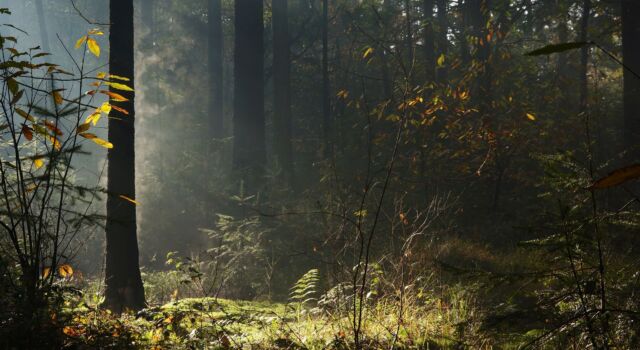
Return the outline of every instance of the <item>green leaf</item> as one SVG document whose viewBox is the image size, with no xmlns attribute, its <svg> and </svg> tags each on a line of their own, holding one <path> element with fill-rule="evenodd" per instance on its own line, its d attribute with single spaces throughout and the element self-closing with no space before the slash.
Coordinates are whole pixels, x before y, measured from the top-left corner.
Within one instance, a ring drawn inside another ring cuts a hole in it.
<svg viewBox="0 0 640 350">
<path fill-rule="evenodd" d="M 531 56 L 548 55 L 581 48 L 593 44 L 590 42 L 571 42 L 567 43 L 564 43 L 548 45 L 538 49 L 532 51 L 525 54 L 527 56 Z"/>
</svg>

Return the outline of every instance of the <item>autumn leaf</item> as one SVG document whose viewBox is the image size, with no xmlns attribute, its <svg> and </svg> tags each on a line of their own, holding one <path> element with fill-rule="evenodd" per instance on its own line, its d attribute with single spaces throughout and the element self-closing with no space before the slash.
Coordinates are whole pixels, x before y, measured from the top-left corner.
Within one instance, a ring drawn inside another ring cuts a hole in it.
<svg viewBox="0 0 640 350">
<path fill-rule="evenodd" d="M 58 272 L 60 276 L 64 278 L 72 276 L 74 272 L 72 267 L 68 264 L 63 264 L 58 267 Z"/>
<path fill-rule="evenodd" d="M 101 112 L 98 110 L 95 111 L 95 112 L 88 116 L 86 120 L 84 121 L 87 123 L 93 123 L 94 126 L 97 125 L 98 121 L 99 121 L 101 116 Z"/>
<path fill-rule="evenodd" d="M 53 123 L 47 120 L 46 119 L 44 123 L 46 128 L 50 130 L 57 135 L 60 136 L 63 134 L 61 130 Z"/>
<path fill-rule="evenodd" d="M 126 110 L 120 107 L 114 105 L 110 106 L 115 110 L 126 115 L 129 115 L 129 112 Z"/>
<path fill-rule="evenodd" d="M 41 168 L 44 164 L 44 162 L 41 158 L 37 158 L 33 160 L 33 163 L 36 170 Z"/>
<path fill-rule="evenodd" d="M 130 79 L 126 77 L 121 76 L 113 74 L 111 74 L 110 73 L 109 78 L 113 80 L 130 81 Z"/>
<path fill-rule="evenodd" d="M 98 92 L 105 94 L 110 97 L 110 99 L 116 102 L 125 102 L 130 100 L 121 95 L 110 91 L 105 90 L 101 90 Z"/>
<path fill-rule="evenodd" d="M 108 115 L 110 112 L 112 108 L 110 103 L 106 102 L 105 102 L 101 105 L 100 110 L 100 111 Z"/>
<path fill-rule="evenodd" d="M 54 99 L 55 104 L 59 105 L 63 103 L 63 98 L 61 94 L 57 91 L 53 91 L 52 94 L 52 95 Z"/>
<path fill-rule="evenodd" d="M 31 141 L 33 138 L 33 133 L 31 129 L 28 126 L 24 125 L 22 127 L 22 132 L 25 137 L 28 141 Z"/>
<path fill-rule="evenodd" d="M 94 134 L 90 133 L 80 133 L 79 135 L 83 137 L 91 140 L 95 143 L 101 146 L 109 149 L 113 148 L 113 144 L 105 140 L 98 137 Z"/>
<path fill-rule="evenodd" d="M 59 140 L 54 136 L 48 136 L 49 140 L 51 141 L 54 148 L 59 151 L 59 149 L 60 151 L 62 146 Z"/>
<path fill-rule="evenodd" d="M 123 199 L 135 205 L 140 205 L 138 204 L 140 203 L 135 200 L 129 197 L 123 195 L 119 195 L 119 198 Z"/>
<path fill-rule="evenodd" d="M 104 35 L 104 32 L 101 30 L 97 28 L 91 30 L 87 33 L 90 35 L 97 35 L 99 36 Z"/>
<path fill-rule="evenodd" d="M 88 38 L 87 41 L 87 45 L 90 52 L 97 57 L 101 56 L 100 55 L 100 48 L 96 40 L 92 38 Z"/>
<path fill-rule="evenodd" d="M 76 49 L 80 48 L 88 38 L 87 36 L 83 36 L 77 40 L 75 46 Z"/>
<path fill-rule="evenodd" d="M 442 54 L 438 57 L 437 61 L 437 65 L 439 66 L 443 66 L 445 62 L 445 56 L 446 55 Z"/>
<path fill-rule="evenodd" d="M 365 59 L 369 57 L 374 51 L 375 50 L 371 47 L 368 47 L 364 52 L 362 57 L 364 58 L 362 59 Z"/>
<path fill-rule="evenodd" d="M 535 121 L 537 119 L 535 115 L 531 113 L 526 113 L 527 120 L 528 119 L 532 121 Z"/>
<path fill-rule="evenodd" d="M 608 175 L 595 181 L 588 189 L 594 190 L 595 189 L 601 189 L 613 187 L 620 185 L 628 181 L 640 178 L 640 164 L 636 164 L 634 165 L 625 167 L 615 170 Z"/>
<path fill-rule="evenodd" d="M 125 91 L 134 91 L 133 89 L 128 86 L 124 84 L 112 82 L 105 82 L 105 84 L 115 89 Z"/>
<path fill-rule="evenodd" d="M 89 130 L 91 126 L 90 122 L 86 122 L 82 124 L 80 124 L 77 128 L 76 133 L 83 133 Z"/>
<path fill-rule="evenodd" d="M 43 267 L 42 274 L 42 278 L 45 279 L 49 276 L 51 272 L 51 268 L 49 267 L 45 267 L 44 269 Z"/>
</svg>

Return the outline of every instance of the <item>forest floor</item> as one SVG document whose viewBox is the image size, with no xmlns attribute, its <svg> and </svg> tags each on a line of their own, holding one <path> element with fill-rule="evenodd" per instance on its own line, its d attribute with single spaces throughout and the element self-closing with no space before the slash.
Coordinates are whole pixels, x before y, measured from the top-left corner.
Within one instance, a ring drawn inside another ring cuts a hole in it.
<svg viewBox="0 0 640 350">
<path fill-rule="evenodd" d="M 263 302 L 235 301 L 211 298 L 186 298 L 143 310 L 135 315 L 127 314 L 117 317 L 84 301 L 74 305 L 69 302 L 60 318 L 67 348 L 81 349 L 90 348 L 201 349 L 353 349 L 353 319 L 346 313 L 309 308 L 297 305 Z M 411 309 L 400 322 L 397 311 L 380 300 L 365 314 L 361 334 L 365 349 L 394 348 L 402 349 L 417 348 L 453 348 L 462 344 L 454 338 L 462 331 L 460 318 L 468 316 L 460 314 L 462 305 L 440 305 L 440 309 L 429 308 Z"/>
</svg>

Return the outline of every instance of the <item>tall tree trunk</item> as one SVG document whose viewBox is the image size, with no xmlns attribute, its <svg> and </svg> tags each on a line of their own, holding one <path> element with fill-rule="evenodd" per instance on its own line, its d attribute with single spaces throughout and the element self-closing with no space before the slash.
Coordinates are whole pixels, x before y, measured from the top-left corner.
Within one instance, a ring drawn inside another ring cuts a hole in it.
<svg viewBox="0 0 640 350">
<path fill-rule="evenodd" d="M 445 58 L 448 54 L 449 43 L 448 34 L 447 0 L 437 0 L 437 10 L 438 34 L 437 49 L 438 57 L 442 54 Z M 448 77 L 448 70 L 446 64 L 437 68 L 437 81 L 441 84 L 447 83 Z"/>
<path fill-rule="evenodd" d="M 118 196 L 135 197 L 134 115 L 134 93 L 130 93 L 128 102 L 123 102 L 119 105 L 130 113 L 126 115 L 116 110 L 112 110 L 108 125 L 108 137 L 115 147 L 108 150 L 108 182 L 107 187 L 109 194 L 107 201 L 106 246 L 105 291 L 105 306 L 115 312 L 121 312 L 126 309 L 135 310 L 143 308 L 145 304 L 144 291 L 139 268 L 138 246 L 136 228 L 136 206 Z M 125 0 L 110 0 L 110 29 L 109 42 L 110 46 L 109 63 L 110 72 L 130 78 L 129 85 L 134 89 L 134 45 L 133 2 Z"/>
<path fill-rule="evenodd" d="M 405 24 L 405 44 L 404 44 L 407 55 L 407 67 L 409 75 L 409 80 L 411 81 L 413 77 L 414 59 L 414 46 L 413 42 L 414 38 L 413 29 L 413 24 L 412 11 L 411 0 L 404 0 Z"/>
<path fill-rule="evenodd" d="M 266 160 L 264 100 L 264 55 L 263 0 L 235 0 L 234 77 L 234 120 L 233 131 L 234 141 L 233 164 L 234 169 L 245 183 L 245 188 L 250 191 L 256 191 L 262 182 Z"/>
<path fill-rule="evenodd" d="M 425 78 L 428 84 L 435 81 L 436 77 L 435 45 L 434 40 L 433 19 L 434 0 L 423 0 L 422 4 L 423 6 L 423 45 L 425 58 L 424 62 L 425 68 Z"/>
<path fill-rule="evenodd" d="M 211 97 L 209 100 L 209 117 L 210 135 L 217 139 L 223 137 L 223 42 L 222 21 L 221 0 L 208 0 L 208 57 L 209 79 Z"/>
<path fill-rule="evenodd" d="M 322 17 L 322 74 L 323 88 L 322 92 L 323 118 L 324 157 L 327 158 L 331 157 L 332 153 L 331 131 L 332 133 L 331 119 L 330 83 L 329 73 L 328 48 L 329 0 L 323 0 Z"/>
<path fill-rule="evenodd" d="M 581 56 L 579 74 L 580 89 L 579 110 L 580 114 L 586 112 L 588 96 L 588 79 L 587 75 L 589 54 L 589 47 L 587 45 L 581 49 Z M 580 41 L 587 41 L 589 25 L 589 19 L 591 11 L 591 0 L 584 0 L 583 5 L 581 22 Z"/>
<path fill-rule="evenodd" d="M 292 130 L 292 122 L 290 80 L 291 71 L 290 42 L 288 19 L 288 0 L 273 0 L 272 6 L 273 26 L 273 59 L 274 109 L 274 149 L 281 167 L 284 180 L 290 185 L 293 179 L 292 150 L 291 144 Z"/>
<path fill-rule="evenodd" d="M 629 152 L 628 158 L 632 164 L 640 162 L 640 150 L 639 145 L 640 141 L 640 80 L 625 68 L 624 75 L 624 141 L 625 147 Z M 622 5 L 623 57 L 624 63 L 627 67 L 636 73 L 640 73 L 640 20 L 640 2 L 635 0 L 623 0 Z"/>
<path fill-rule="evenodd" d="M 386 44 L 389 31 L 394 10 L 392 5 L 391 0 L 384 0 L 383 4 L 382 15 L 382 20 L 383 44 L 384 46 L 382 54 L 382 75 L 383 93 L 385 99 L 393 99 L 393 88 L 391 80 L 391 76 L 389 68 L 389 58 L 390 54 L 387 50 Z"/>
</svg>

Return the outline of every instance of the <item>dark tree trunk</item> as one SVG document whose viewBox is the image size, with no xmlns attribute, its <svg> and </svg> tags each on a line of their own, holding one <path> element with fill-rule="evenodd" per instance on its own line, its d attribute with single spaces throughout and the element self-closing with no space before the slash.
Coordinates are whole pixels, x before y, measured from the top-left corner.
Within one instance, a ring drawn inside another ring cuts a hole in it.
<svg viewBox="0 0 640 350">
<path fill-rule="evenodd" d="M 292 121 L 290 83 L 291 68 L 290 49 L 290 42 L 288 20 L 288 0 L 273 0 L 272 6 L 273 26 L 273 60 L 274 108 L 274 149 L 279 163 L 282 168 L 282 175 L 286 183 L 290 184 L 293 179 L 292 150 L 291 146 L 292 128 Z"/>
<path fill-rule="evenodd" d="M 390 53 L 386 49 L 386 44 L 384 47 L 382 54 L 382 75 L 383 93 L 385 99 L 393 99 L 393 89 L 391 80 L 391 76 L 389 68 L 389 59 Z M 383 5 L 382 19 L 383 33 L 383 37 L 385 44 L 387 38 L 389 34 L 388 34 L 391 24 L 391 19 L 393 15 L 394 10 L 392 5 L 391 0 L 384 0 Z"/>
<path fill-rule="evenodd" d="M 135 198 L 134 115 L 134 93 L 129 93 L 129 101 L 120 103 L 120 107 L 128 111 L 128 116 L 112 109 L 108 124 L 108 137 L 115 147 L 108 150 L 108 182 L 107 187 L 109 194 L 107 201 L 106 246 L 105 291 L 105 306 L 115 312 L 121 312 L 127 309 L 138 310 L 145 306 L 144 291 L 139 268 L 138 246 L 136 230 L 136 206 L 118 196 Z M 134 34 L 132 1 L 122 0 L 110 0 L 110 31 L 109 40 L 110 48 L 109 61 L 110 73 L 131 78 L 129 85 L 134 89 Z"/>
<path fill-rule="evenodd" d="M 624 137 L 625 147 L 629 152 L 628 158 L 632 164 L 640 162 L 640 80 L 625 68 L 624 75 Z M 630 69 L 636 73 L 640 73 L 640 2 L 635 0 L 623 0 L 622 5 L 623 47 L 623 54 L 624 64 Z"/>
<path fill-rule="evenodd" d="M 412 11 L 411 0 L 404 0 L 405 22 L 405 44 L 404 44 L 407 55 L 407 67 L 409 75 L 410 81 L 413 76 L 414 58 L 414 50 L 413 39 L 414 41 L 413 24 Z"/>
<path fill-rule="evenodd" d="M 223 42 L 222 21 L 221 0 L 208 0 L 208 58 L 209 78 L 211 97 L 209 100 L 210 135 L 216 138 L 223 137 Z"/>
<path fill-rule="evenodd" d="M 436 78 L 436 70 L 435 49 L 433 23 L 434 19 L 433 16 L 434 0 L 423 0 L 423 45 L 425 58 L 424 62 L 425 66 L 425 78 L 428 83 L 434 82 Z"/>
<path fill-rule="evenodd" d="M 322 29 L 322 73 L 323 89 L 322 93 L 323 101 L 323 127 L 324 149 L 324 156 L 327 158 L 331 157 L 332 153 L 331 130 L 331 112 L 330 89 L 329 67 L 328 56 L 328 26 L 329 18 L 328 14 L 329 0 L 323 0 Z"/>
<path fill-rule="evenodd" d="M 447 0 L 437 0 L 437 6 L 438 38 L 437 47 L 438 57 L 442 54 L 445 58 L 448 54 L 449 40 L 447 36 L 448 32 L 447 4 Z M 437 68 L 437 81 L 441 84 L 447 83 L 448 77 L 448 70 L 446 64 Z"/>
<path fill-rule="evenodd" d="M 266 159 L 265 136 L 264 95 L 264 55 L 263 0 L 235 0 L 235 9 L 234 96 L 234 121 L 233 130 L 234 142 L 233 163 L 234 169 L 245 183 L 245 188 L 251 191 L 257 190 L 259 185 L 262 181 Z"/>
<path fill-rule="evenodd" d="M 579 74 L 580 90 L 579 109 L 580 113 L 586 112 L 588 100 L 588 79 L 587 75 L 589 54 L 589 47 L 587 45 L 581 49 L 581 56 Z M 589 25 L 589 19 L 591 11 L 591 0 L 584 0 L 582 12 L 580 37 L 580 41 L 587 41 Z"/>
</svg>

